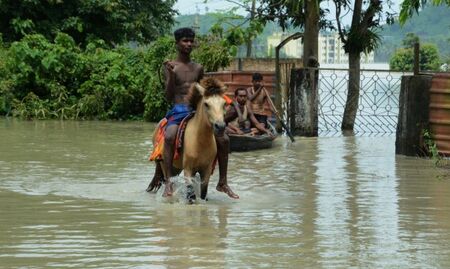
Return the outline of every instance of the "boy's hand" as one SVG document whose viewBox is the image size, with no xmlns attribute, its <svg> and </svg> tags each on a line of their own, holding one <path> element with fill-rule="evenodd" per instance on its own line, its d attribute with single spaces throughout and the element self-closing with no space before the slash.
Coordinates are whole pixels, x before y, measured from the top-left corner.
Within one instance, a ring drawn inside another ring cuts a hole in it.
<svg viewBox="0 0 450 269">
<path fill-rule="evenodd" d="M 276 137 L 274 135 L 270 130 L 266 129 L 266 134 L 269 135 L 270 138 L 274 139 Z"/>
<path fill-rule="evenodd" d="M 170 61 L 165 61 L 163 64 L 170 74 L 174 74 L 175 64 Z"/>
</svg>

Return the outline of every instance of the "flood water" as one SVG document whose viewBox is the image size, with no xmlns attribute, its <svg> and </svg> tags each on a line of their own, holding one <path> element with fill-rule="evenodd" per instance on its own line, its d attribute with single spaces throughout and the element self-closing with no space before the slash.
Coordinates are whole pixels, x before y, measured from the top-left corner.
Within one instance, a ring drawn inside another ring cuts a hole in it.
<svg viewBox="0 0 450 269">
<path fill-rule="evenodd" d="M 29 121 L 0 119 L 0 268 L 326 268 L 450 268 L 450 182 L 449 170 L 437 168 L 428 160 L 395 155 L 395 137 L 338 137 L 300 138 L 293 144 L 285 137 L 277 139 L 272 149 L 230 155 L 229 176 L 231 185 L 242 198 L 234 201 L 215 191 L 217 172 L 212 176 L 207 202 L 193 205 L 163 203 L 156 195 L 144 192 L 155 167 L 147 159 L 151 145 L 150 139 L 154 125 L 149 123 Z"/>
</svg>

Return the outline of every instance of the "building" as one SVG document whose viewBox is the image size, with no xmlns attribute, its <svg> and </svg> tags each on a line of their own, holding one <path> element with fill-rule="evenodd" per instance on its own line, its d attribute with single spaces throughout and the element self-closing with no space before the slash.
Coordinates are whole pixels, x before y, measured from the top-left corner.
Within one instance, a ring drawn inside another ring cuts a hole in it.
<svg viewBox="0 0 450 269">
<path fill-rule="evenodd" d="M 294 58 L 301 58 L 301 57 L 303 53 L 303 45 L 300 39 L 296 39 L 298 40 L 292 40 L 283 46 L 283 47 L 280 51 L 280 56 L 285 58 L 289 57 Z M 286 33 L 282 33 L 278 32 L 280 33 L 275 33 L 267 38 L 267 42 L 268 54 L 269 57 L 275 57 L 275 49 L 278 44 L 283 40 L 290 36 L 291 34 Z"/>
<path fill-rule="evenodd" d="M 319 33 L 318 58 L 320 64 L 348 64 L 348 56 L 345 52 L 341 41 L 337 32 L 335 33 Z M 303 54 L 303 45 L 301 39 L 289 41 L 280 51 L 281 56 L 296 58 L 301 58 Z M 275 57 L 275 48 L 279 43 L 290 35 L 286 33 L 275 33 L 267 38 L 268 55 L 271 57 Z M 361 63 L 374 63 L 374 52 L 361 55 Z"/>
</svg>

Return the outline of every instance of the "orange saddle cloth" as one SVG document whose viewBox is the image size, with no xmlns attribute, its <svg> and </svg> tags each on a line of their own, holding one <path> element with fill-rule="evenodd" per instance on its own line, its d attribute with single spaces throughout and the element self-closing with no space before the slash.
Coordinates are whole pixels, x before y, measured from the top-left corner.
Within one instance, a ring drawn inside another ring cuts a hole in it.
<svg viewBox="0 0 450 269">
<path fill-rule="evenodd" d="M 164 142 L 165 130 L 169 121 L 165 117 L 158 123 L 158 129 L 156 133 L 154 148 L 149 158 L 149 161 L 155 161 L 162 160 L 162 156 L 164 149 Z M 182 153 L 184 133 L 187 125 L 187 122 L 193 117 L 194 113 L 191 113 L 183 119 L 179 126 L 175 142 L 175 147 L 174 160 L 178 160 Z"/>
<path fill-rule="evenodd" d="M 158 124 L 158 129 L 155 134 L 153 152 L 150 154 L 149 161 L 154 161 L 161 160 L 164 146 L 164 142 L 165 128 L 168 122 L 166 118 L 163 118 Z"/>
<path fill-rule="evenodd" d="M 164 140 L 165 130 L 168 123 L 167 118 L 163 118 L 158 125 L 158 129 L 155 135 L 156 135 L 153 152 L 150 154 L 149 161 L 155 161 L 162 160 L 162 156 L 164 149 Z M 188 121 L 194 116 L 195 112 L 191 113 L 183 119 L 179 126 L 175 142 L 175 147 L 174 160 L 178 160 L 182 153 L 183 143 L 184 139 L 184 135 L 187 124 Z M 217 164 L 218 160 L 218 156 L 216 156 L 212 166 L 212 173 L 213 173 Z M 224 95 L 224 99 L 229 106 L 232 102 L 232 101 L 228 96 Z"/>
</svg>

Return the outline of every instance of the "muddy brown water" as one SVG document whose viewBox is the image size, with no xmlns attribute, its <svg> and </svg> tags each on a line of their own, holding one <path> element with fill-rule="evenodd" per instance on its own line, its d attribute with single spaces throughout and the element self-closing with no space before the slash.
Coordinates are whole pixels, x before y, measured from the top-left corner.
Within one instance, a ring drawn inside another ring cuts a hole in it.
<svg viewBox="0 0 450 269">
<path fill-rule="evenodd" d="M 230 155 L 229 177 L 231 186 L 242 198 L 234 202 L 215 190 L 217 172 L 212 176 L 208 202 L 194 205 L 169 204 L 144 191 L 154 168 L 147 160 L 154 123 L 30 121 L 0 119 L 0 268 L 369 268 L 450 268 L 450 182 L 448 170 L 434 167 L 431 161 L 395 155 L 395 137 L 334 137 L 300 138 L 293 144 L 285 137 L 277 139 L 272 149 Z"/>
</svg>

